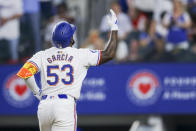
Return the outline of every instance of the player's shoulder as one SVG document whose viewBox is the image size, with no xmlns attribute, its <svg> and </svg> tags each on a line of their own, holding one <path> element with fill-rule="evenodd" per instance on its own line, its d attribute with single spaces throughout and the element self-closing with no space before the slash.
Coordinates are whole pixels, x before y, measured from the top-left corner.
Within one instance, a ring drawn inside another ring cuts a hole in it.
<svg viewBox="0 0 196 131">
<path fill-rule="evenodd" d="M 94 53 L 98 50 L 94 50 L 86 48 L 77 48 L 71 47 L 67 47 L 59 50 L 64 50 L 64 51 L 70 53 L 68 52 L 78 54 L 91 52 Z M 46 55 L 54 52 L 60 49 L 56 48 L 57 47 L 51 47 L 51 48 L 41 51 L 38 52 L 39 54 Z"/>
<path fill-rule="evenodd" d="M 65 49 L 67 50 L 78 51 L 78 49 L 73 47 L 66 47 Z"/>
<path fill-rule="evenodd" d="M 95 53 L 99 52 L 99 50 L 95 50 L 87 48 L 82 48 L 78 49 L 78 52 L 81 53 L 89 53 L 87 54 L 91 53 Z"/>
<path fill-rule="evenodd" d="M 77 48 L 69 47 L 64 48 L 60 49 L 62 48 L 51 47 L 51 48 L 46 49 L 41 52 L 48 53 L 49 53 L 61 50 L 62 51 L 69 51 L 67 52 L 72 51 L 77 51 L 78 49 Z"/>
<path fill-rule="evenodd" d="M 89 51 L 91 49 L 85 48 L 79 48 L 78 51 L 80 53 Z"/>
<path fill-rule="evenodd" d="M 79 48 L 71 47 L 67 47 L 65 48 L 64 49 L 64 50 L 69 52 L 70 51 L 75 52 L 79 52 L 89 50 L 86 48 Z"/>
<path fill-rule="evenodd" d="M 78 49 L 74 47 L 67 47 L 63 49 L 65 53 L 66 52 L 69 53 L 73 55 L 75 54 L 75 56 L 78 52 Z"/>
</svg>

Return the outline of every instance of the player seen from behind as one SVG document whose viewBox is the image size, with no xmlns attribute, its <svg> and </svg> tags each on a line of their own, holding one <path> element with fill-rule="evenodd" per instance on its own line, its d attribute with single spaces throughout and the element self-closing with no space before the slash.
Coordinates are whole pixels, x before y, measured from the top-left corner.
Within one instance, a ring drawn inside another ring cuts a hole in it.
<svg viewBox="0 0 196 131">
<path fill-rule="evenodd" d="M 73 35 L 76 29 L 76 27 L 64 21 L 59 23 L 55 26 L 53 31 L 52 38 L 54 46 L 46 50 L 38 52 L 31 58 L 27 61 L 17 74 L 20 77 L 24 79 L 26 83 L 33 93 L 40 101 L 38 108 L 38 115 L 40 130 L 43 131 L 75 131 L 77 118 L 75 108 L 76 100 L 79 99 L 82 83 L 87 73 L 88 67 L 93 66 L 100 65 L 114 58 L 117 46 L 117 35 L 118 29 L 117 22 L 117 18 L 114 12 L 110 10 L 111 14 L 108 18 L 108 22 L 111 29 L 111 35 L 107 46 L 104 51 L 98 50 L 80 49 L 72 48 L 74 42 Z M 37 86 L 34 78 L 34 74 L 38 73 L 39 71 L 41 75 L 41 90 Z"/>
</svg>

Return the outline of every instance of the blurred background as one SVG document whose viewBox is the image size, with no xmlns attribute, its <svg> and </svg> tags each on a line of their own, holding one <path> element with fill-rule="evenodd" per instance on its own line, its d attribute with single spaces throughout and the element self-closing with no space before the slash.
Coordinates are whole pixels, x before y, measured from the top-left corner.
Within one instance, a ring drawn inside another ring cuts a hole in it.
<svg viewBox="0 0 196 131">
<path fill-rule="evenodd" d="M 78 123 L 78 131 L 196 131 L 196 0 L 0 0 L 0 102 L 0 130 L 5 131 L 39 131 L 38 122 L 36 114 L 38 102 L 22 80 L 15 76 L 16 72 L 20 69 L 24 62 L 37 52 L 52 47 L 51 36 L 53 26 L 58 22 L 64 20 L 76 25 L 77 30 L 74 36 L 75 42 L 75 48 L 104 49 L 107 44 L 109 37 L 110 30 L 106 18 L 111 7 L 117 15 L 119 27 L 118 38 L 118 46 L 115 59 L 105 65 L 98 67 L 93 67 L 89 69 L 87 77 L 84 82 L 80 99 L 77 103 Z M 40 85 L 39 73 L 36 77 L 37 84 Z"/>
</svg>

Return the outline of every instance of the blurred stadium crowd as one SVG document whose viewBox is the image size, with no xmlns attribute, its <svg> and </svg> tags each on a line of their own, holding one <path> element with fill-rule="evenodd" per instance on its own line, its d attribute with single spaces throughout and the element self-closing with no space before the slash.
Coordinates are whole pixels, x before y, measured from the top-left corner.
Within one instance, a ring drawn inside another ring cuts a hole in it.
<svg viewBox="0 0 196 131">
<path fill-rule="evenodd" d="M 109 8 L 112 8 L 116 13 L 119 20 L 119 43 L 114 63 L 133 62 L 195 62 L 196 58 L 196 0 L 109 0 Z M 0 0 L 0 63 L 11 63 L 9 64 L 21 63 L 33 55 L 37 51 L 51 47 L 51 35 L 53 26 L 58 22 L 64 20 L 76 25 L 78 27 L 78 31 L 75 35 L 76 43 L 76 47 L 95 49 L 103 49 L 107 44 L 110 29 L 108 28 L 106 15 L 104 15 L 109 9 L 105 11 L 101 11 L 101 5 L 99 8 L 100 12 L 94 12 L 94 15 L 100 15 L 102 18 L 95 28 L 87 27 L 85 31 L 80 30 L 82 29 L 80 21 L 83 21 L 79 18 L 80 12 L 77 7 L 70 9 L 68 0 Z M 86 19 L 89 21 L 93 20 L 87 15 Z M 82 32 L 88 32 L 85 36 Z M 93 0 L 96 5 L 97 0 Z M 87 13 L 89 9 L 93 7 L 88 7 Z"/>
</svg>

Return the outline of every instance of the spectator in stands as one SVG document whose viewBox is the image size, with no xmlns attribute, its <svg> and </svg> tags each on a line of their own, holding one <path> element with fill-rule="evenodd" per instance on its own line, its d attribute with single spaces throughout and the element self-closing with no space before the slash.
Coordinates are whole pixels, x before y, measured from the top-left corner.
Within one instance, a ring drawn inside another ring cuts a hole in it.
<svg viewBox="0 0 196 131">
<path fill-rule="evenodd" d="M 57 19 L 61 20 L 65 20 L 69 22 L 69 23 L 73 23 L 74 22 L 74 18 L 69 15 L 69 12 L 68 7 L 66 3 L 62 2 L 63 3 L 59 3 L 56 8 L 57 8 L 57 15 L 54 16 L 54 20 L 59 20 Z"/>
<path fill-rule="evenodd" d="M 133 39 L 134 40 L 131 40 L 129 48 L 129 54 L 127 58 L 128 61 L 134 62 L 138 62 L 140 60 L 139 51 L 139 45 L 138 41 Z"/>
<path fill-rule="evenodd" d="M 154 1 L 156 0 L 126 0 L 128 5 L 129 9 L 134 7 L 135 8 L 136 8 L 143 12 L 147 13 L 151 13 L 156 5 L 155 5 Z"/>
<path fill-rule="evenodd" d="M 128 50 L 128 46 L 130 34 L 132 30 L 132 26 L 130 18 L 128 15 L 122 12 L 120 4 L 118 2 L 114 2 L 111 4 L 111 8 L 113 9 L 117 16 L 118 20 L 118 25 L 119 29 L 118 36 L 119 42 L 116 55 L 116 60 L 118 61 L 122 61 L 127 57 L 128 53 L 127 48 Z M 101 35 L 104 40 L 106 40 L 108 36 L 109 28 L 107 20 L 107 15 L 103 17 L 101 22 L 100 29 Z"/>
<path fill-rule="evenodd" d="M 171 13 L 173 8 L 171 0 L 154 0 L 155 5 L 156 5 L 153 11 L 153 15 L 151 24 L 150 25 L 149 33 L 151 38 L 153 39 L 154 47 L 151 53 L 152 54 L 149 54 L 151 62 L 152 61 L 165 61 L 165 57 L 163 56 L 167 56 L 169 55 L 165 55 L 165 48 L 164 48 L 168 31 L 168 29 L 163 26 L 163 20 L 164 16 L 168 13 Z"/>
<path fill-rule="evenodd" d="M 19 57 L 18 52 L 18 44 L 20 32 L 19 27 L 19 22 L 20 18 L 23 13 L 22 6 L 22 0 L 0 0 L 0 40 L 2 40 L 3 39 L 8 41 L 10 47 L 11 59 L 10 63 L 16 63 Z"/>
<path fill-rule="evenodd" d="M 89 33 L 89 35 L 86 41 L 82 44 L 82 48 L 86 48 L 98 50 L 103 50 L 104 48 L 104 42 L 99 36 L 99 32 L 96 30 L 91 30 Z"/>
<path fill-rule="evenodd" d="M 140 60 L 145 61 L 147 61 L 151 58 L 149 58 L 150 56 L 149 55 L 153 49 L 154 48 L 153 45 L 154 47 L 152 40 L 150 36 L 147 32 L 141 32 L 139 38 L 139 46 L 138 51 Z"/>
<path fill-rule="evenodd" d="M 146 26 L 147 18 L 145 14 L 141 12 L 137 9 L 133 7 L 133 8 L 130 9 L 129 12 L 132 22 L 133 30 L 137 32 L 137 31 L 140 32 L 144 31 L 146 28 Z"/>
<path fill-rule="evenodd" d="M 138 40 L 140 35 L 140 33 L 144 32 L 145 31 L 146 31 L 148 20 L 147 21 L 147 16 L 142 12 L 136 8 L 132 5 L 129 5 L 130 9 L 129 7 L 129 11 L 128 13 L 131 19 L 130 18 L 132 25 L 133 29 L 130 35 L 129 36 L 129 41 L 131 41 L 133 39 Z"/>
<path fill-rule="evenodd" d="M 49 46 L 51 46 L 51 36 L 53 28 L 55 25 L 57 23 L 61 21 L 69 21 L 67 22 L 72 23 L 74 22 L 74 18 L 69 15 L 69 11 L 66 3 L 63 2 L 63 3 L 58 4 L 56 8 L 57 10 L 57 14 L 56 14 L 53 16 L 52 16 L 47 25 L 45 29 L 45 34 L 44 39 L 46 43 L 46 49 Z M 73 45 L 77 47 L 76 33 L 75 32 L 74 37 L 76 43 Z"/>
<path fill-rule="evenodd" d="M 168 29 L 167 39 L 166 50 L 166 51 L 170 52 L 176 50 L 174 49 L 186 50 L 189 48 L 189 44 L 188 40 L 187 31 L 190 27 L 191 25 L 191 20 L 189 14 L 183 10 L 183 5 L 181 0 L 173 0 L 173 12 L 171 13 L 166 14 L 163 21 L 164 26 Z"/>
<path fill-rule="evenodd" d="M 122 62 L 126 61 L 127 57 L 129 54 L 129 48 L 126 42 L 124 41 L 120 41 L 118 45 L 117 51 L 116 52 L 115 61 L 118 62 Z"/>
<path fill-rule="evenodd" d="M 194 24 L 196 24 L 196 0 L 187 0 L 187 2 L 188 10 L 192 18 Z"/>
<path fill-rule="evenodd" d="M 191 39 L 194 44 L 195 47 L 196 45 L 196 0 L 187 0 L 187 7 L 191 17 L 193 23 L 192 28 L 193 26 L 192 30 L 192 34 L 190 35 L 192 35 L 192 39 Z"/>
<path fill-rule="evenodd" d="M 119 40 L 125 40 L 127 39 L 129 34 L 132 30 L 132 27 L 131 22 L 129 16 L 121 11 L 121 7 L 118 2 L 114 2 L 111 4 L 111 8 L 113 9 L 117 16 L 118 20 L 118 25 L 119 29 L 118 36 Z M 107 20 L 107 16 L 104 16 L 102 19 L 101 23 L 100 28 L 101 33 L 105 33 L 106 35 L 104 36 L 108 36 L 107 33 L 110 30 L 108 24 Z"/>
<path fill-rule="evenodd" d="M 23 4 L 24 14 L 23 18 L 30 28 L 28 28 L 31 33 L 28 35 L 32 34 L 33 40 L 35 47 L 34 45 L 35 52 L 37 52 L 41 50 L 41 46 L 40 29 L 40 5 L 39 0 L 23 0 Z"/>
<path fill-rule="evenodd" d="M 158 36 L 163 37 L 165 38 L 167 34 L 167 29 L 163 26 L 162 22 L 163 24 L 163 18 L 166 13 L 171 13 L 173 8 L 172 9 L 172 4 L 171 0 L 154 0 L 155 5 L 156 5 L 153 12 L 153 17 L 150 29 L 150 35 L 154 37 L 156 35 L 160 35 Z"/>
</svg>

